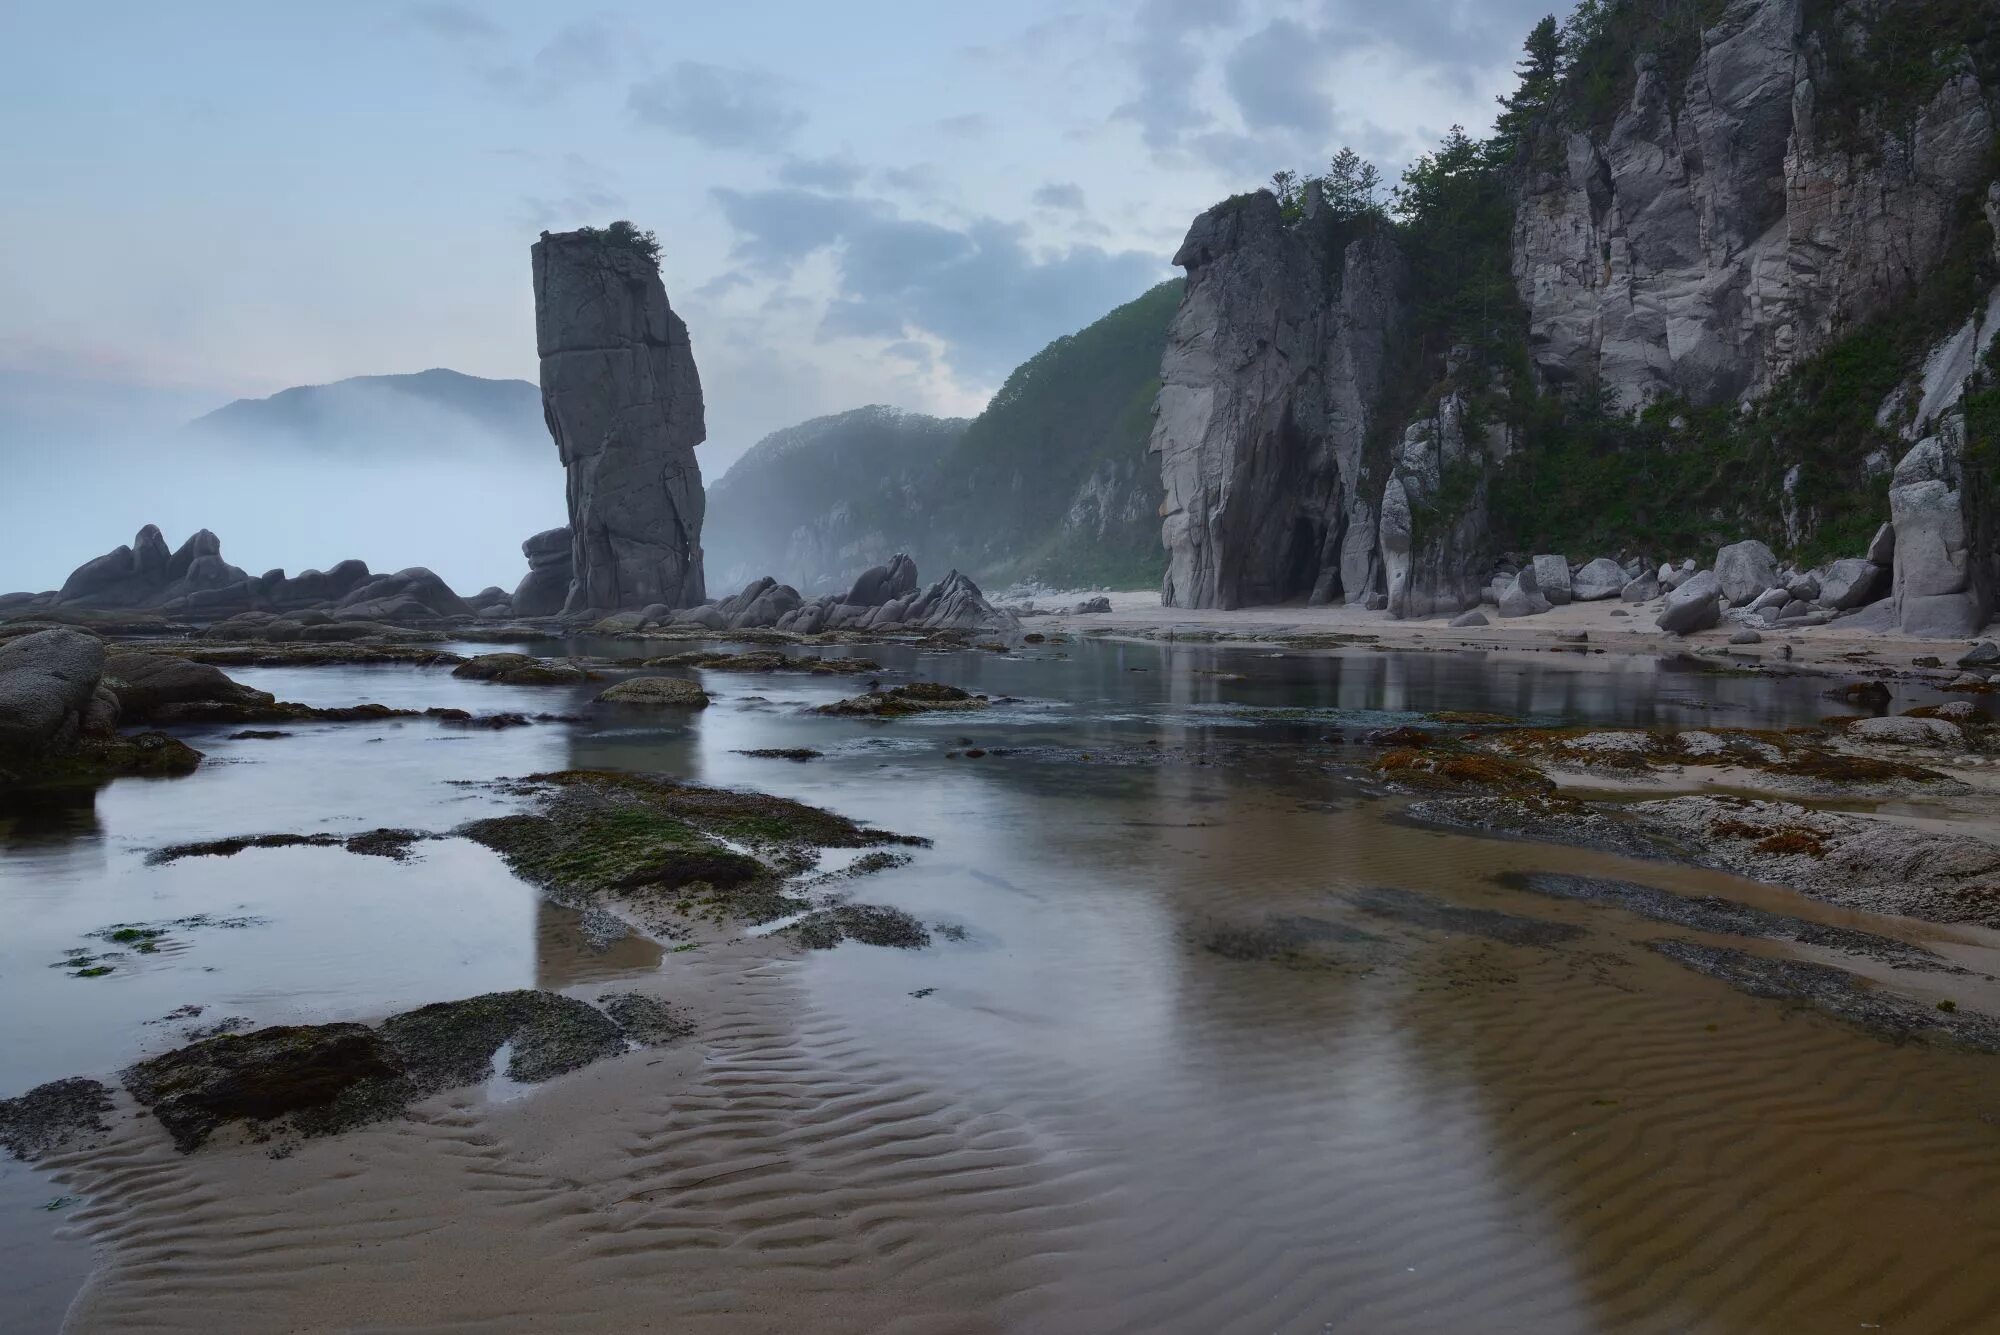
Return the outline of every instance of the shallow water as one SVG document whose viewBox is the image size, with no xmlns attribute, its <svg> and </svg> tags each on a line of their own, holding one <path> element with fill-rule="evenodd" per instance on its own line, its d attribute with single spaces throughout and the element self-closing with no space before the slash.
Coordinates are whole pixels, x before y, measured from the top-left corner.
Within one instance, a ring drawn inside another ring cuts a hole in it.
<svg viewBox="0 0 2000 1335">
<path fill-rule="evenodd" d="M 183 781 L 112 783 L 91 802 L 0 807 L 0 1095 L 67 1074 L 103 1074 L 228 1016 L 256 1024 L 358 1018 L 505 986 L 578 987 L 694 966 L 637 937 L 594 951 L 571 912 L 542 904 L 488 852 L 461 839 L 422 842 L 408 864 L 304 847 L 147 865 L 149 849 L 230 834 L 452 827 L 512 803 L 477 781 L 567 767 L 622 767 L 781 793 L 936 843 L 911 863 L 860 883 L 858 894 L 964 932 L 914 953 L 850 946 L 758 971 L 744 990 L 784 989 L 787 1021 L 720 1025 L 692 1090 L 614 1111 L 642 1141 L 673 1125 L 676 1152 L 582 1165 L 542 1192 L 600 1206 L 523 1215 L 549 1231 L 546 1296 L 458 1292 L 451 1314 L 500 1324 L 535 1307 L 579 1327 L 620 1328 L 617 1300 L 695 1328 L 746 1329 L 811 1313 L 823 1328 L 1086 1330 L 1972 1330 L 2000 1303 L 2000 1061 L 1886 1044 L 1682 972 L 1635 943 L 1679 932 L 1602 909 L 1502 891 L 1489 878 L 1504 869 L 1590 870 L 1945 942 L 1960 961 L 2000 973 L 1993 934 L 1872 921 L 1722 876 L 1415 829 L 1353 771 L 1361 732 L 1446 708 L 1558 722 L 1783 727 L 1832 713 L 1819 680 L 1715 676 L 1602 656 L 1312 652 L 1080 641 L 1007 656 L 867 648 L 889 670 L 1009 698 L 988 711 L 879 722 L 807 714 L 867 679 L 704 674 L 716 704 L 687 716 L 593 709 L 590 689 L 503 687 L 406 667 L 238 670 L 233 676 L 290 700 L 580 714 L 584 721 L 488 732 L 423 722 L 295 726 L 284 740 L 227 741 L 228 728 L 186 732 L 211 762 Z M 296 1252 L 258 1228 L 276 1296 L 216 1295 L 132 1278 L 104 1296 L 89 1329 L 143 1312 L 166 1328 L 267 1329 L 333 1275 L 307 1213 Z M 41 1258 L 0 1302 L 39 1329 L 81 1272 L 56 1183 L 13 1165 L 0 1175 L 0 1259 Z M 1586 929 L 1573 943 L 1516 946 L 1371 914 L 1353 894 L 1383 885 Z M 686 1160 L 742 1166 L 726 1196 L 674 1186 L 705 1241 L 636 1243 L 618 1214 Z M 1227 959 L 1206 948 L 1218 933 L 1276 916 L 1337 940 L 1322 969 Z M 150 955 L 126 953 L 100 978 L 52 966 L 114 924 L 185 921 Z M 736 752 L 803 745 L 827 754 L 804 765 Z M 1926 975 L 1910 985 L 1973 1001 L 1971 984 Z M 175 1256 L 205 1236 L 192 1197 Z M 775 1155 L 805 1177 L 753 1186 Z M 491 1100 L 531 1110 L 544 1093 L 508 1087 Z M 627 655 L 648 647 L 606 641 L 572 648 Z M 211 1220 L 217 1239 L 248 1222 L 224 1211 Z M 344 1291 L 364 1314 L 372 1292 L 350 1276 Z M 388 1288 L 377 1318 L 403 1320 Z"/>
</svg>

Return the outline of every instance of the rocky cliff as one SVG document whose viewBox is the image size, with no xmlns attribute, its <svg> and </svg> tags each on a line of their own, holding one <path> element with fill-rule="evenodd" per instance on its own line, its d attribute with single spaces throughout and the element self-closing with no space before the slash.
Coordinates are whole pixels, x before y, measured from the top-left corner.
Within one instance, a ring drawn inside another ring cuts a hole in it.
<svg viewBox="0 0 2000 1335">
<path fill-rule="evenodd" d="M 1152 446 L 1162 468 L 1168 604 L 1224 607 L 1309 597 L 1385 605 L 1398 615 L 1444 614 L 1475 604 L 1503 547 L 1545 551 L 1590 544 L 1626 557 L 1759 537 L 1790 553 L 1801 569 L 1832 556 L 1856 557 L 1890 515 L 1928 514 L 1950 556 L 1908 585 L 1911 608 L 1946 589 L 1971 601 L 1950 617 L 1914 613 L 1910 628 L 1985 616 L 1995 581 L 1977 535 L 1987 453 L 1957 402 L 1983 377 L 2000 311 L 2000 263 L 1981 207 L 2000 169 L 2000 4 L 1993 0 L 1614 0 L 1585 6 L 1525 61 L 1523 86 L 1489 142 L 1454 136 L 1411 170 L 1392 214 L 1328 176 L 1229 200 L 1196 219 L 1176 260 L 1188 273 L 1187 294 L 1171 328 Z M 1942 443 L 1890 477 L 1898 458 L 1932 436 Z"/>
<path fill-rule="evenodd" d="M 544 415 L 566 471 L 573 560 L 569 610 L 694 605 L 705 597 L 701 539 L 705 500 L 695 450 L 706 435 L 701 389 L 686 325 L 670 308 L 647 237 L 614 228 L 543 235 L 532 248 L 538 350 Z"/>
<path fill-rule="evenodd" d="M 1272 194 L 1262 192 L 1225 201 L 1197 219 L 1173 261 L 1187 270 L 1187 289 L 1169 333 L 1150 448 L 1159 458 L 1164 488 L 1163 539 L 1169 557 L 1161 595 L 1169 606 L 1230 608 L 1312 595 L 1317 601 L 1364 595 L 1379 586 L 1375 495 L 1370 496 L 1363 449 L 1382 393 L 1393 334 L 1403 317 L 1403 258 L 1385 228 L 1370 227 L 1345 246 L 1335 246 L 1317 216 L 1288 224 Z"/>
</svg>

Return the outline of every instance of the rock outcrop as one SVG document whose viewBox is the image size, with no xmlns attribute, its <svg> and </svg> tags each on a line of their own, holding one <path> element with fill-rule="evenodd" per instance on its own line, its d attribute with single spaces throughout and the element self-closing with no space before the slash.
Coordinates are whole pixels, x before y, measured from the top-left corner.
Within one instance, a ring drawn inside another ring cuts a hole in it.
<svg viewBox="0 0 2000 1335">
<path fill-rule="evenodd" d="M 1995 594 L 1993 530 L 1974 478 L 1968 474 L 1956 428 L 1918 442 L 1897 465 L 1889 494 L 1894 532 L 1893 596 L 1898 626 L 1905 635 L 1929 638 L 1969 638 L 1978 632 L 1993 614 Z"/>
<path fill-rule="evenodd" d="M 1945 80 L 1904 133 L 1883 136 L 1879 151 L 1857 152 L 1823 129 L 1803 0 L 1737 0 L 1702 38 L 1702 49 L 1683 86 L 1672 86 L 1652 61 L 1640 59 L 1631 97 L 1599 133 L 1555 130 L 1519 197 L 1513 236 L 1513 274 L 1530 319 L 1530 349 L 1538 371 L 1553 384 L 1603 384 L 1627 407 L 1673 395 L 1705 405 L 1760 391 L 1842 331 L 1907 292 L 1945 254 L 1964 199 L 1987 186 L 1994 122 L 1989 95 L 1969 72 Z"/>
<path fill-rule="evenodd" d="M 558 614 L 566 603 L 573 580 L 572 531 L 566 526 L 539 532 L 522 543 L 522 549 L 530 569 L 517 586 L 511 600 L 513 614 L 527 618 Z"/>
<path fill-rule="evenodd" d="M 1230 608 L 1310 596 L 1316 601 L 1359 600 L 1384 588 L 1376 523 L 1380 492 L 1364 474 L 1364 449 L 1375 406 L 1390 371 L 1391 340 L 1401 319 L 1405 262 L 1383 228 L 1365 227 L 1346 245 L 1336 245 L 1329 218 L 1288 226 L 1273 195 L 1262 191 L 1221 203 L 1197 218 L 1173 261 L 1187 270 L 1187 290 L 1169 331 L 1150 450 L 1159 457 L 1164 486 L 1163 539 L 1169 561 L 1161 597 L 1170 606 Z"/>
<path fill-rule="evenodd" d="M 706 435 L 701 389 L 686 325 L 670 308 L 655 258 L 612 233 L 587 230 L 543 235 L 532 248 L 538 350 L 545 416 L 565 468 L 574 567 L 567 610 L 692 606 L 705 596 L 701 535 L 705 498 L 695 451 Z"/>
</svg>

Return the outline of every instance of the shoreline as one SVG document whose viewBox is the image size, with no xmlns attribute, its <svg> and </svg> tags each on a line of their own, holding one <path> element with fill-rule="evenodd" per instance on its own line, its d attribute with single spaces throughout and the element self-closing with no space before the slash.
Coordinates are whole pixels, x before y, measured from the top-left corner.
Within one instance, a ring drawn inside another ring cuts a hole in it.
<svg viewBox="0 0 2000 1335">
<path fill-rule="evenodd" d="M 1321 636 L 1357 636 L 1355 647 L 1441 651 L 1577 651 L 1579 647 L 1619 654 L 1654 656 L 1722 650 L 1745 665 L 1782 663 L 1789 670 L 1818 668 L 1861 676 L 1871 665 L 1899 672 L 1956 675 L 1955 661 L 1974 641 L 1917 639 L 1878 630 L 1843 630 L 1840 622 L 1804 629 L 1762 630 L 1759 644 L 1731 645 L 1732 624 L 1685 636 L 1666 634 L 1655 627 L 1656 607 L 1609 600 L 1569 604 L 1529 617 L 1501 620 L 1485 607 L 1490 626 L 1454 628 L 1447 618 L 1397 620 L 1385 612 L 1350 606 L 1287 605 L 1226 610 L 1165 608 L 1154 591 L 1106 593 L 1112 610 L 1098 613 L 1052 612 L 1023 619 L 1027 632 L 1206 642 L 1226 636 L 1229 642 L 1282 645 Z M 1945 666 L 1923 669 L 1912 660 L 1934 656 Z M 1580 632 L 1588 637 L 1581 645 L 1572 638 Z"/>
</svg>

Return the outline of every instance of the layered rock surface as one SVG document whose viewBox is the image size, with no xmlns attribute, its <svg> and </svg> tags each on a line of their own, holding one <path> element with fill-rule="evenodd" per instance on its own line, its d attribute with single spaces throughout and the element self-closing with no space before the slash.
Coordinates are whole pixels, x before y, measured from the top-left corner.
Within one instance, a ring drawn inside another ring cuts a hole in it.
<svg viewBox="0 0 2000 1335">
<path fill-rule="evenodd" d="M 568 610 L 691 606 L 705 595 L 701 537 L 705 501 L 695 449 L 707 435 L 701 389 L 686 325 L 672 310 L 653 258 L 596 230 L 543 234 L 532 250 L 540 376 L 546 420 L 566 471 L 574 570 Z"/>
</svg>

